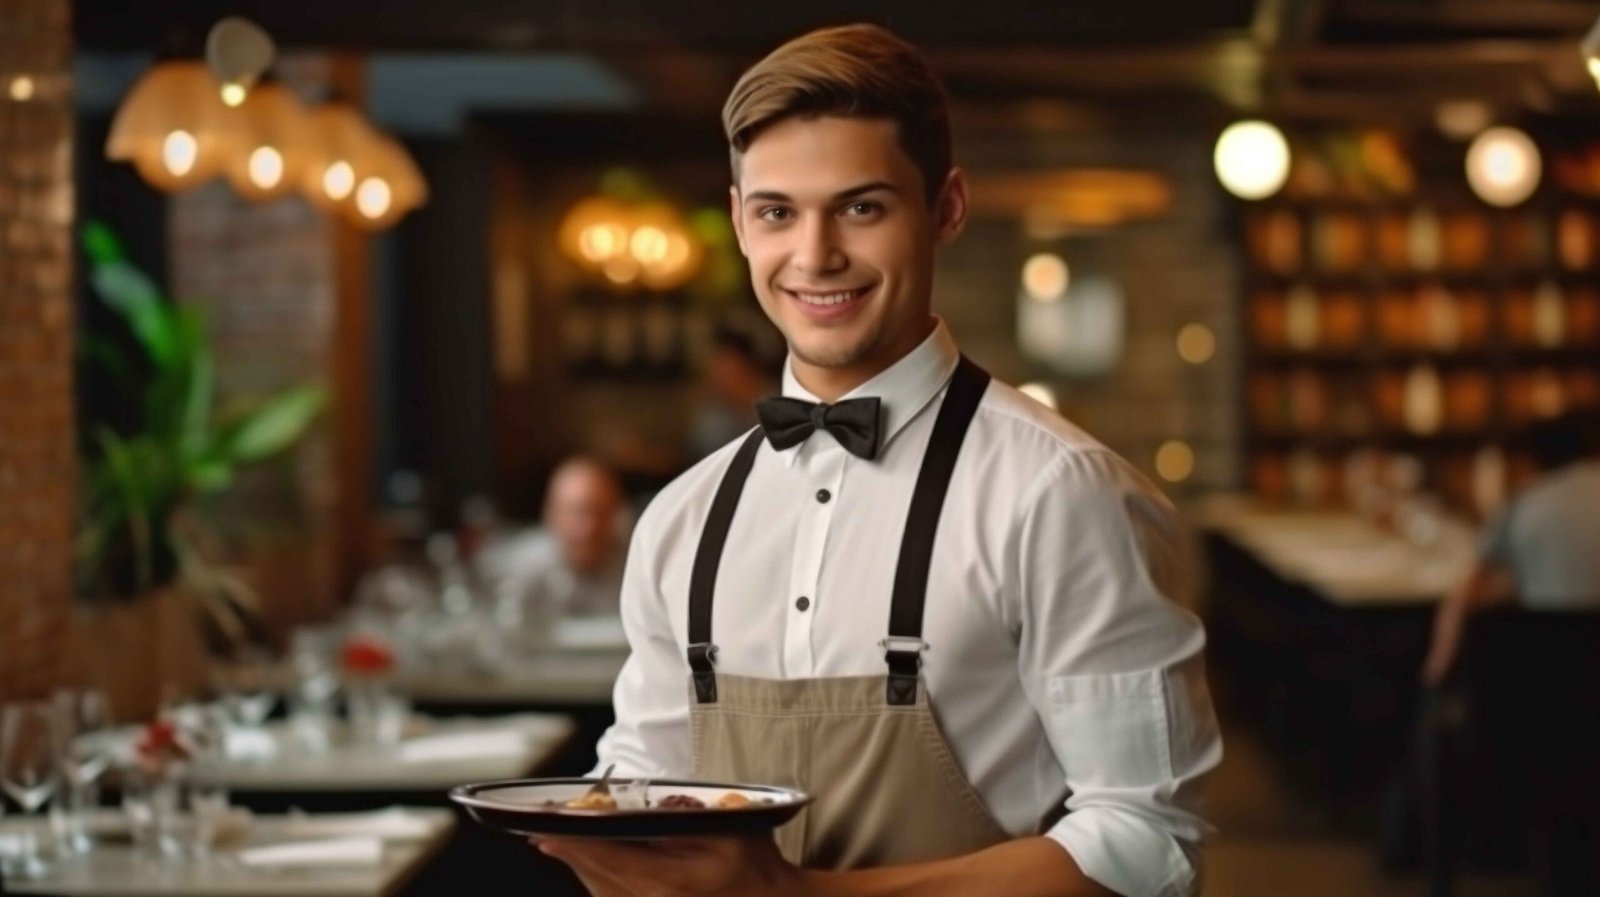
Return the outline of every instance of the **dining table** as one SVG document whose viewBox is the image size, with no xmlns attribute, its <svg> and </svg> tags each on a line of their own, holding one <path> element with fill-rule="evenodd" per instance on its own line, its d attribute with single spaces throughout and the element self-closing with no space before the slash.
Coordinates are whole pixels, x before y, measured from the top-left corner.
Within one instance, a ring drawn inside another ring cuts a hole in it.
<svg viewBox="0 0 1600 897">
<path fill-rule="evenodd" d="M 95 842 L 87 852 L 50 858 L 44 875 L 32 879 L 6 878 L 4 888 L 7 894 L 70 895 L 77 897 L 280 897 L 386 897 L 400 893 L 450 838 L 458 823 L 455 814 L 444 808 L 390 807 L 370 812 L 314 814 L 298 813 L 258 814 L 235 810 L 217 845 L 205 856 L 170 856 L 134 844 L 125 815 L 112 808 L 94 812 L 85 823 Z M 51 828 L 47 819 L 11 817 L 0 821 L 0 850 L 11 851 L 26 833 L 45 845 L 52 845 Z"/>
</svg>

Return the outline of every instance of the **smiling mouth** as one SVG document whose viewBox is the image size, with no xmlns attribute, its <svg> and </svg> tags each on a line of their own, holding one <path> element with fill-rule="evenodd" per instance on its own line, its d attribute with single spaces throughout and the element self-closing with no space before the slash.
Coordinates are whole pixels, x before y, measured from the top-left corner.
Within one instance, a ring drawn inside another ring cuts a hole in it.
<svg viewBox="0 0 1600 897">
<path fill-rule="evenodd" d="M 863 297 L 872 290 L 872 286 L 854 289 L 829 292 L 813 291 L 799 291 L 783 288 L 784 292 L 804 304 L 815 307 L 824 308 L 841 305 Z"/>
</svg>

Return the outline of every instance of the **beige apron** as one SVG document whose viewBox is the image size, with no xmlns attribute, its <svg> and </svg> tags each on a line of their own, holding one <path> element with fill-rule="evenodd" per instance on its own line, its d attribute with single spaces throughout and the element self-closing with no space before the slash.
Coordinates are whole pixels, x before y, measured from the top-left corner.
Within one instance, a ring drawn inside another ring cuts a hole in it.
<svg viewBox="0 0 1600 897">
<path fill-rule="evenodd" d="M 814 795 L 813 803 L 775 835 L 787 859 L 810 868 L 849 869 L 932 860 L 969 853 L 1010 839 L 962 772 L 942 732 L 920 672 L 922 609 L 937 522 L 952 470 L 970 421 L 989 376 L 963 357 L 942 404 L 913 496 L 901 550 L 885 649 L 887 675 L 787 680 L 783 681 L 715 673 L 715 646 L 710 644 L 712 585 L 738 499 L 761 441 L 761 430 L 754 431 L 734 458 L 714 500 L 692 572 L 689 630 L 690 694 L 696 779 L 793 787 Z"/>
</svg>

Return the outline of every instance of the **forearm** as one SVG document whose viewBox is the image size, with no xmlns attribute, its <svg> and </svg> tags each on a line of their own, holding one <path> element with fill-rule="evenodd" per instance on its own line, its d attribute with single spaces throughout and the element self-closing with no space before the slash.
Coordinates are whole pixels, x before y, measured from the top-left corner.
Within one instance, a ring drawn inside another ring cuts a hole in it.
<svg viewBox="0 0 1600 897">
<path fill-rule="evenodd" d="M 1007 842 L 974 853 L 939 861 L 846 872 L 805 872 L 806 893 L 822 897 L 967 897 L 977 894 L 1004 894 L 1010 897 L 1115 897 L 1114 893 L 1089 879 L 1061 845 L 1045 837 L 1030 837 Z"/>
</svg>

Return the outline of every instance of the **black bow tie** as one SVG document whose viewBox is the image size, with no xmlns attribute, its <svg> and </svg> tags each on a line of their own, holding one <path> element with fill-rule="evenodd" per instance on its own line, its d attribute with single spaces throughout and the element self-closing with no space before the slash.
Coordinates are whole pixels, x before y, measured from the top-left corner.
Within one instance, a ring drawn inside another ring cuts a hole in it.
<svg viewBox="0 0 1600 897">
<path fill-rule="evenodd" d="M 880 422 L 880 398 L 868 397 L 844 400 L 835 404 L 815 403 L 788 397 L 774 397 L 757 401 L 756 410 L 765 435 L 776 450 L 783 450 L 801 443 L 819 428 L 827 431 L 850 453 L 867 460 L 875 459 L 878 449 Z"/>
</svg>

